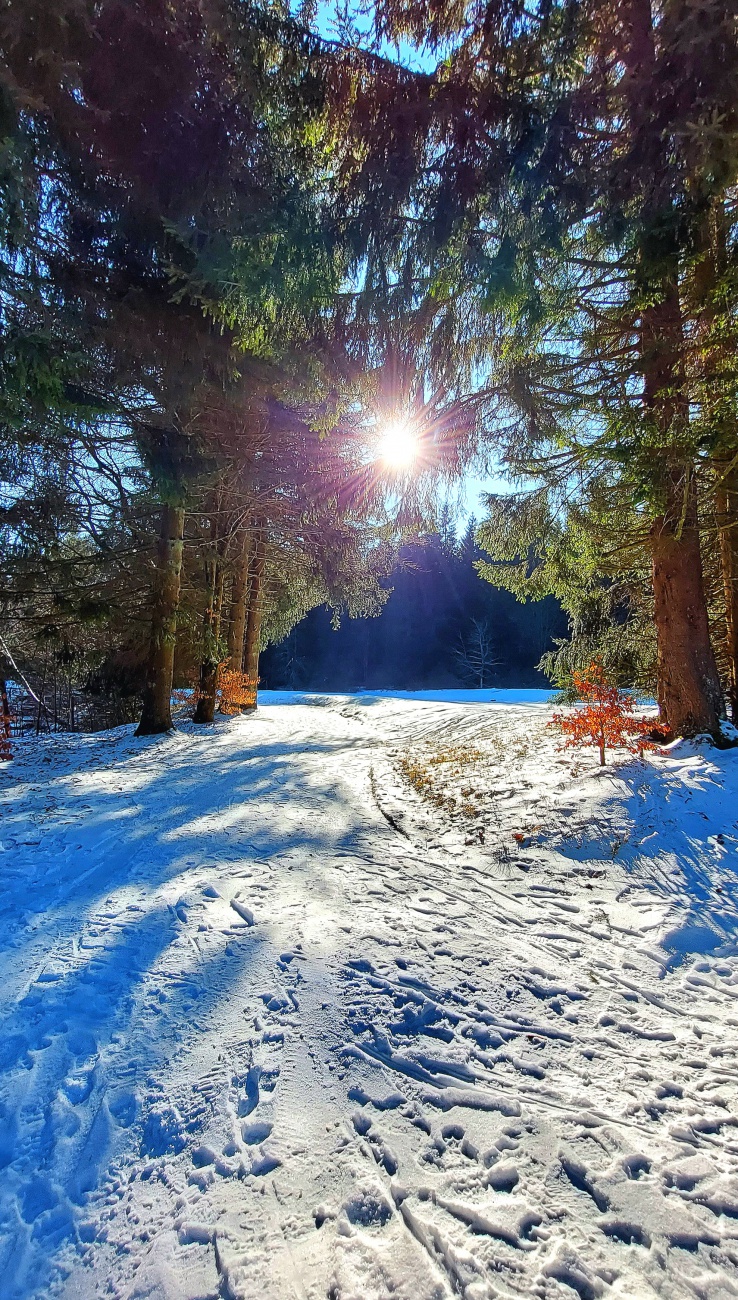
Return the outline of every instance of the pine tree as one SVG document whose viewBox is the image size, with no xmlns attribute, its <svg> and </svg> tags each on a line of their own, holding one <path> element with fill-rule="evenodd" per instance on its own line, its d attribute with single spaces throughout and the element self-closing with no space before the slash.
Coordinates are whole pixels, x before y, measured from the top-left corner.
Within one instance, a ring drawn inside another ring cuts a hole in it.
<svg viewBox="0 0 738 1300">
<path fill-rule="evenodd" d="M 27 284 L 17 282 L 12 240 L 21 245 L 20 266 L 41 266 L 40 314 L 53 321 L 51 362 L 43 372 L 36 366 L 34 383 L 61 383 L 58 359 L 70 347 L 70 321 L 86 344 L 87 363 L 70 377 L 103 402 L 103 419 L 129 428 L 133 459 L 140 457 L 161 505 L 160 537 L 151 582 L 151 636 L 141 735 L 167 730 L 186 508 L 208 470 L 214 434 L 209 414 L 248 356 L 267 359 L 288 350 L 334 286 L 335 268 L 328 221 L 323 220 L 323 174 L 316 125 L 321 112 L 321 80 L 312 58 L 315 46 L 283 11 L 248 9 L 227 0 L 190 0 L 174 8 L 158 1 L 123 8 L 106 0 L 85 13 L 68 0 L 6 5 L 0 27 L 5 63 L 4 89 L 8 140 L 24 143 L 25 153 L 6 181 L 17 213 L 7 227 L 9 300 L 27 318 Z M 24 400 L 29 380 L 17 365 Z M 25 338 L 32 339 L 33 321 L 25 320 Z M 96 421 L 87 423 L 94 442 Z"/>
<path fill-rule="evenodd" d="M 493 11 L 389 0 L 379 9 L 378 26 L 383 35 L 414 39 L 443 58 L 423 101 L 430 151 L 419 165 L 406 237 L 431 275 L 475 296 L 498 325 L 485 331 L 490 344 L 489 419 L 514 475 L 537 474 L 563 496 L 587 498 L 593 478 L 608 478 L 618 513 L 632 507 L 634 531 L 650 555 L 660 706 L 673 732 L 717 731 L 724 704 L 710 637 L 702 568 L 697 467 L 705 431 L 695 419 L 696 368 L 687 291 L 706 211 L 735 184 L 738 54 L 730 7 L 713 0 L 705 6 L 667 5 L 656 23 L 648 0 L 632 0 L 619 7 L 597 0 L 575 8 L 559 3 L 527 13 L 503 2 Z"/>
</svg>

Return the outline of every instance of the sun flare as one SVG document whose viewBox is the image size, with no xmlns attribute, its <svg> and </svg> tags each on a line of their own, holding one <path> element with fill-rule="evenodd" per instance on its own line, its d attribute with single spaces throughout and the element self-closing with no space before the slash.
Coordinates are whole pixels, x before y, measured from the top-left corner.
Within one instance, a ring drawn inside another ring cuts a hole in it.
<svg viewBox="0 0 738 1300">
<path fill-rule="evenodd" d="M 410 425 L 406 421 L 396 420 L 384 425 L 381 430 L 377 446 L 377 456 L 388 466 L 395 469 L 406 469 L 412 464 L 417 454 L 418 447 L 416 434 Z"/>
</svg>

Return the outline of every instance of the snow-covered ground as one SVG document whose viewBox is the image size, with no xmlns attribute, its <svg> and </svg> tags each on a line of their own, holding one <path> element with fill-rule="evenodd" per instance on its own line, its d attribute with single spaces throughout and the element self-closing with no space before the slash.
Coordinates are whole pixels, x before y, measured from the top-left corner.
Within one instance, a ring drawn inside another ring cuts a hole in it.
<svg viewBox="0 0 738 1300">
<path fill-rule="evenodd" d="M 691 745 L 599 770 L 595 755 L 561 754 L 546 727 L 547 703 L 432 695 L 431 699 L 402 696 L 267 696 L 259 714 L 142 742 L 127 727 L 111 733 L 23 740 L 0 774 L 3 850 L 0 860 L 0 1295 L 20 1297 L 289 1300 L 424 1300 L 526 1296 L 557 1299 L 738 1296 L 738 948 L 736 944 L 738 754 Z"/>
</svg>

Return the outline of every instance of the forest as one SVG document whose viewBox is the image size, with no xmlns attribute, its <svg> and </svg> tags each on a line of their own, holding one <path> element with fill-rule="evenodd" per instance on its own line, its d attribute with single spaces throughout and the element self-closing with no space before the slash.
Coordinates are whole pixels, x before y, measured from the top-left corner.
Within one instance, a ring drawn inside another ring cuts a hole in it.
<svg viewBox="0 0 738 1300">
<path fill-rule="evenodd" d="M 730 1300 L 738 1285 L 738 0 L 4 0 L 0 5 L 0 1300 Z"/>
<path fill-rule="evenodd" d="M 482 579 L 473 567 L 485 556 L 475 542 L 476 522 L 470 519 L 460 540 L 444 522 L 442 511 L 441 531 L 405 543 L 398 552 L 395 568 L 383 582 L 389 593 L 379 617 L 343 619 L 336 628 L 328 610 L 316 608 L 279 643 L 267 648 L 260 661 L 260 678 L 265 688 L 350 691 L 355 690 L 520 687 L 545 687 L 548 681 L 538 664 L 558 640 L 566 640 L 567 618 L 554 596 L 521 605 L 510 593 Z"/>
<path fill-rule="evenodd" d="M 359 617 L 375 661 L 340 677 L 350 688 L 377 681 L 412 548 L 444 531 L 439 501 L 473 469 L 505 476 L 465 552 L 489 598 L 474 590 L 463 618 L 449 615 L 435 658 L 409 673 L 387 663 L 392 682 L 471 681 L 463 638 L 509 644 L 502 680 L 513 681 L 509 636 L 548 619 L 528 602 L 566 611 L 520 662 L 521 682 L 541 667 L 559 688 L 596 655 L 615 682 L 656 698 L 669 735 L 721 734 L 728 711 L 738 717 L 738 415 L 736 408 L 738 73 L 734 5 L 560 0 L 527 8 L 512 0 L 457 6 L 435 0 L 322 10 L 230 0 L 8 0 L 2 15 L 0 505 L 5 726 L 93 728 L 137 720 L 139 736 L 170 730 L 172 689 L 194 693 L 196 722 L 255 707 L 260 651 L 271 684 L 314 680 L 295 668 L 310 632 Z"/>
</svg>

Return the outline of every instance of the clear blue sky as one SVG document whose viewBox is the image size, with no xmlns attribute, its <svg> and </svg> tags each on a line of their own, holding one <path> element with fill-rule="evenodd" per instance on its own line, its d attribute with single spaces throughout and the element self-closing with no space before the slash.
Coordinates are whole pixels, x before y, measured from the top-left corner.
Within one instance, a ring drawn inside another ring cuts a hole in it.
<svg viewBox="0 0 738 1300">
<path fill-rule="evenodd" d="M 509 486 L 505 481 L 494 475 L 479 477 L 475 475 L 470 475 L 465 478 L 459 503 L 459 521 L 462 529 L 472 514 L 480 522 L 487 512 L 481 502 L 480 497 L 482 493 L 509 491 Z"/>
<path fill-rule="evenodd" d="M 472 467 L 459 485 L 450 489 L 448 493 L 448 499 L 457 519 L 457 531 L 462 534 L 472 514 L 478 523 L 486 516 L 486 510 L 481 500 L 482 494 L 493 493 L 505 494 L 513 490 L 512 483 L 492 469 L 485 473 L 480 472 Z"/>
</svg>

